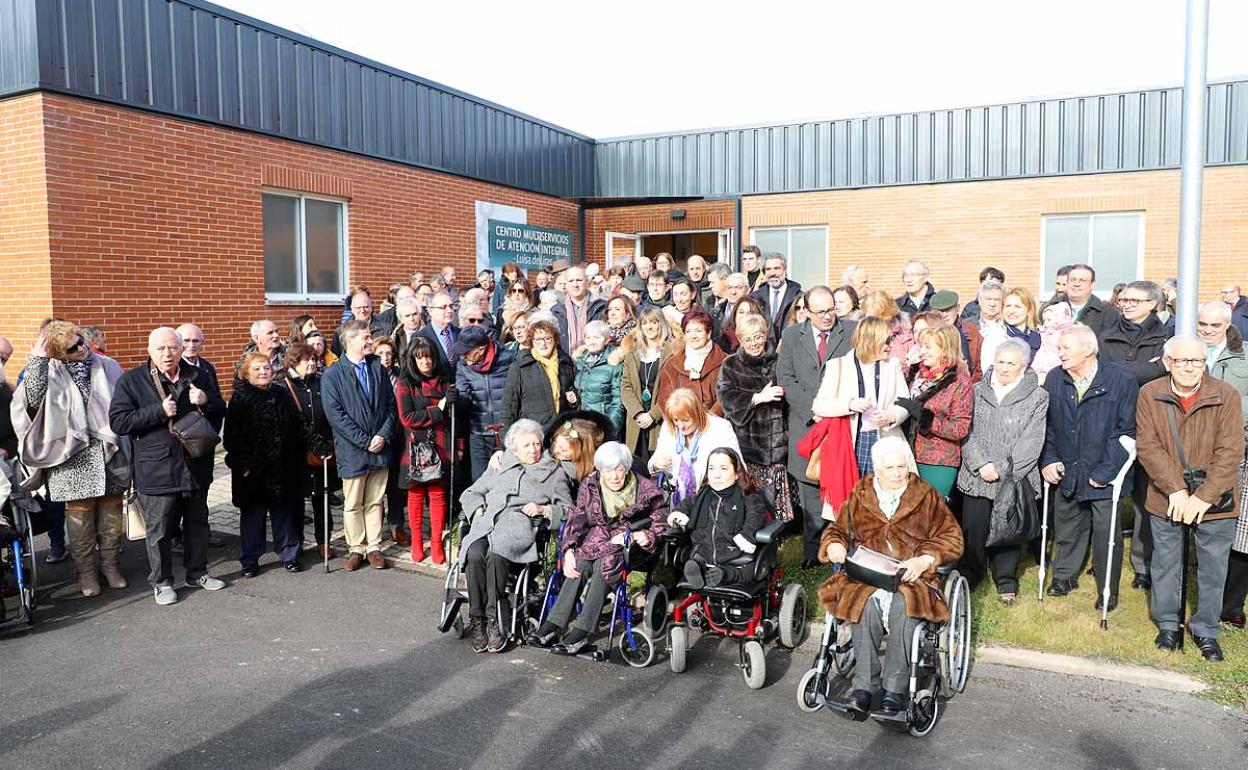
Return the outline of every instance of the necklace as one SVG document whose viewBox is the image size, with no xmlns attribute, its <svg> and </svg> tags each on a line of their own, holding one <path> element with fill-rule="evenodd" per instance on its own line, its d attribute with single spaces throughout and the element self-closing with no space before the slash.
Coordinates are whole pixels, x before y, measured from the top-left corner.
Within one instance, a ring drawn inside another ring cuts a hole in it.
<svg viewBox="0 0 1248 770">
<path fill-rule="evenodd" d="M 658 365 L 659 358 L 652 361 L 642 361 L 642 378 L 643 390 L 641 394 L 641 400 L 643 407 L 648 410 L 652 399 L 652 394 L 650 385 L 653 374 Z"/>
</svg>

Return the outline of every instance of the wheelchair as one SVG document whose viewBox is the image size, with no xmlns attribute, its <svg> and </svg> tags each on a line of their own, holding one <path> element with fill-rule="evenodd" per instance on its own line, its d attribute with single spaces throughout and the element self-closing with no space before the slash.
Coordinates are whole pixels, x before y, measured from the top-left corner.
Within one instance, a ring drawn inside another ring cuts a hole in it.
<svg viewBox="0 0 1248 770">
<path fill-rule="evenodd" d="M 510 612 L 506 618 L 499 617 L 500 630 L 506 638 L 508 646 L 522 644 L 527 635 L 537 628 L 543 594 L 537 587 L 537 578 L 545 573 L 550 532 L 549 525 L 543 524 L 536 533 L 537 559 L 532 562 L 513 565 L 509 572 L 507 593 Z M 464 613 L 469 600 L 466 577 L 457 551 L 452 559 L 452 546 L 451 527 L 443 533 L 443 546 L 448 558 L 448 567 L 443 589 L 443 598 L 437 628 L 440 633 L 454 632 L 457 638 L 463 638 L 467 628 Z M 470 528 L 470 519 L 461 513 L 456 524 L 456 542 L 462 543 Z"/>
<path fill-rule="evenodd" d="M 765 643 L 777 639 L 782 648 L 795 649 L 803 642 L 807 631 L 806 590 L 800 583 L 785 583 L 778 551 L 780 537 L 801 524 L 796 520 L 773 519 L 759 529 L 754 539 L 758 547 L 756 554 L 741 556 L 728 564 L 735 567 L 753 567 L 753 579 L 748 582 L 694 589 L 683 581 L 677 586 L 691 591 L 675 605 L 667 638 L 670 670 L 678 674 L 686 670 L 691 631 L 736 640 L 738 645 L 739 666 L 749 689 L 760 689 L 766 681 Z M 671 538 L 685 537 L 683 531 L 673 529 L 666 535 Z"/>
<path fill-rule="evenodd" d="M 37 572 L 37 561 L 34 548 L 34 527 L 27 509 L 9 500 L 0 507 L 0 514 L 13 526 L 0 531 L 0 628 L 22 624 L 29 626 L 35 623 Z"/>
<path fill-rule="evenodd" d="M 917 737 L 925 737 L 932 732 L 940 718 L 944 703 L 966 689 L 972 646 L 972 615 L 971 594 L 966 580 L 953 566 L 943 566 L 937 569 L 943 580 L 943 594 L 949 606 L 950 618 L 944 623 L 919 622 L 911 639 L 895 641 L 909 645 L 910 671 L 907 708 L 894 715 L 872 712 L 871 718 Z M 813 666 L 802 675 L 797 688 L 797 702 L 803 712 L 814 713 L 825 707 L 848 716 L 848 711 L 841 697 L 848 689 L 847 684 L 856 663 L 849 625 L 828 614 Z"/>
</svg>

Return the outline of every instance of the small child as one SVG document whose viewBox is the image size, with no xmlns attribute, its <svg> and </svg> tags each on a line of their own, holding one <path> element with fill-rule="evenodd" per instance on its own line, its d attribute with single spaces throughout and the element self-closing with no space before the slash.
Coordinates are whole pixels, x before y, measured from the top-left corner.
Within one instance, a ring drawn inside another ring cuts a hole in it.
<svg viewBox="0 0 1248 770">
<path fill-rule="evenodd" d="M 604 321 L 598 320 L 586 324 L 584 346 L 574 355 L 575 367 L 575 387 L 580 399 L 579 408 L 599 412 L 610 419 L 618 435 L 622 435 L 625 410 L 620 396 L 621 388 L 622 364 L 614 364 L 610 362 L 607 349 L 611 327 Z"/>
<path fill-rule="evenodd" d="M 1073 309 L 1068 302 L 1062 301 L 1051 304 L 1044 309 L 1042 316 L 1042 324 L 1039 330 L 1041 337 L 1041 346 L 1033 358 L 1031 365 L 1042 383 L 1049 371 L 1060 366 L 1060 359 L 1058 349 L 1060 333 L 1075 324 Z"/>
</svg>

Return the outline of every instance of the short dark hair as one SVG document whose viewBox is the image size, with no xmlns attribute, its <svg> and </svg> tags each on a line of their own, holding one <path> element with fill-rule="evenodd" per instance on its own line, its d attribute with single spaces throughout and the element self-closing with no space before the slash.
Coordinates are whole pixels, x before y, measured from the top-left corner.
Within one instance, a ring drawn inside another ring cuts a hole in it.
<svg viewBox="0 0 1248 770">
<path fill-rule="evenodd" d="M 988 279 L 992 279 L 1004 284 L 1005 280 L 1005 274 L 1000 269 L 991 266 L 983 268 L 979 275 L 979 281 L 981 284 Z"/>
<path fill-rule="evenodd" d="M 1096 273 L 1093 267 L 1084 263 L 1076 263 L 1068 266 L 1067 273 L 1072 272 L 1075 270 L 1084 270 L 1090 273 L 1092 281 L 1095 282 L 1096 278 Z"/>
<path fill-rule="evenodd" d="M 713 334 L 714 330 L 714 322 L 712 316 L 704 310 L 695 305 L 684 316 L 681 323 L 681 329 L 683 333 L 691 323 L 697 323 L 703 326 L 708 335 Z"/>
<path fill-rule="evenodd" d="M 1067 275 L 1074 266 L 1072 265 L 1064 265 L 1059 267 L 1056 273 L 1057 277 L 1063 277 Z"/>
<path fill-rule="evenodd" d="M 758 257 L 762 257 L 761 249 L 757 246 L 753 245 L 749 245 L 742 248 L 742 253 L 751 253 Z"/>
<path fill-rule="evenodd" d="M 314 348 L 310 345 L 304 342 L 294 342 L 287 349 L 284 361 L 286 366 L 293 369 L 298 364 L 305 360 L 317 359 L 317 354 Z"/>
</svg>

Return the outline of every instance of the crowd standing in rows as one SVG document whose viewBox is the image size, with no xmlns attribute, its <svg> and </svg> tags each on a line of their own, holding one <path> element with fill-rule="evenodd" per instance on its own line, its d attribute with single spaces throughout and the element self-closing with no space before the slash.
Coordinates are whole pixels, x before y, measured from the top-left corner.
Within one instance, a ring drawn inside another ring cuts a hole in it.
<svg viewBox="0 0 1248 770">
<path fill-rule="evenodd" d="M 1186 626 L 1206 659 L 1219 661 L 1221 625 L 1243 628 L 1248 576 L 1248 488 L 1244 485 L 1247 300 L 1234 285 L 1200 306 L 1196 336 L 1174 336 L 1174 282 L 1133 281 L 1100 299 L 1092 266 L 1070 264 L 1054 275 L 1055 294 L 1040 300 L 989 266 L 972 301 L 937 286 L 923 261 L 904 265 L 898 297 L 876 288 L 862 265 L 845 267 L 840 285 L 804 288 L 789 278 L 786 257 L 746 248 L 739 269 L 693 254 L 681 270 L 670 254 L 627 259 L 605 271 L 595 265 L 479 271 L 474 286 L 458 285 L 455 268 L 393 285 L 384 297 L 353 286 L 332 333 L 307 314 L 292 318 L 287 335 L 273 319 L 257 319 L 235 365 L 219 369 L 205 358 L 204 331 L 193 323 L 151 330 L 145 362 L 125 373 L 107 353 L 104 330 L 47 320 L 15 384 L 1 383 L 0 454 L 20 461 L 24 485 L 41 493 L 52 518 L 48 562 L 71 556 L 84 597 L 128 585 L 116 559 L 123 535 L 123 496 L 132 488 L 145 515 L 149 579 L 157 604 L 175 603 L 174 545 L 180 545 L 187 586 L 218 591 L 226 583 L 208 573 L 208 488 L 213 478 L 215 436 L 221 434 L 239 516 L 241 576 L 257 576 L 271 521 L 273 549 L 286 571 L 301 571 L 305 500 L 312 498 L 315 541 L 322 556 L 334 557 L 325 518 L 328 496 L 341 492 L 347 571 L 387 566 L 381 550 L 387 534 L 418 562 L 446 563 L 443 535 L 458 508 L 473 517 L 460 551 L 468 578 L 473 647 L 501 650 L 500 611 L 508 565 L 533 559 L 533 522 L 566 523 L 565 589 L 537 637 L 578 649 L 594 631 L 596 612 L 572 612 L 581 593 L 592 607 L 620 579 L 621 511 L 643 510 L 655 526 L 636 540 L 647 548 L 669 523 L 691 527 L 696 548 L 684 577 L 692 584 L 733 582 L 720 555 L 753 551 L 752 534 L 768 516 L 799 521 L 806 565 L 844 561 L 847 542 L 839 514 L 856 506 L 886 526 L 914 504 L 941 545 L 905 558 L 907 584 L 950 558 L 974 584 L 990 575 L 1002 603 L 1015 603 L 1025 542 L 988 544 L 991 524 L 1020 488 L 1033 498 L 1052 488 L 1053 550 L 1049 597 L 1064 597 L 1077 587 L 1092 549 L 1095 579 L 1112 612 L 1118 601 L 1119 561 L 1105 570 L 1114 520 L 1112 485 L 1135 445 L 1139 461 L 1120 491 L 1134 491 L 1133 588 L 1148 591 L 1161 649 L 1176 649 Z M 853 623 L 865 646 L 877 641 L 887 614 L 841 578 L 829 582 L 824 606 Z M 1179 568 L 1183 527 L 1195 532 L 1199 601 L 1190 622 L 1179 616 Z M 717 516 L 727 500 L 740 515 L 725 529 L 697 535 L 699 523 Z M 889 608 L 901 623 L 940 612 L 907 601 Z M 447 496 L 449 475 L 459 473 L 459 500 Z M 218 378 L 233 378 L 228 406 Z M 0 362 L 14 354 L 0 337 Z"/>
</svg>

